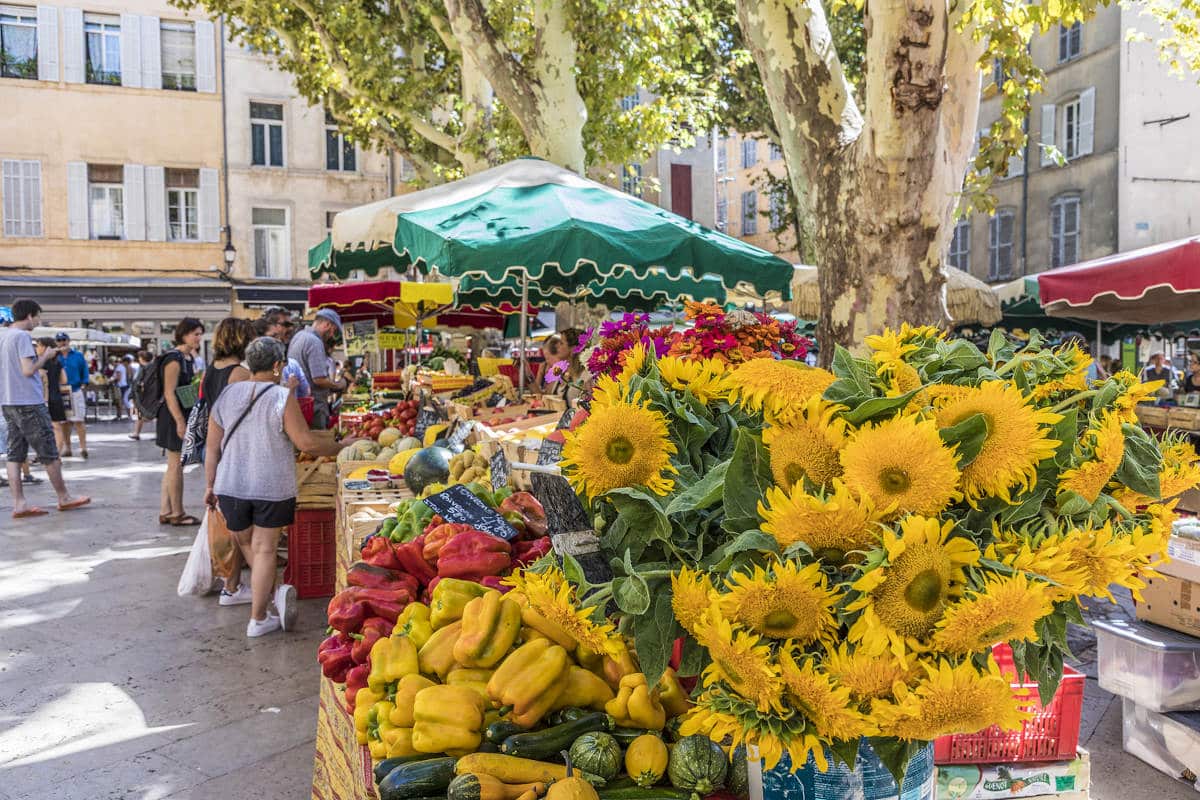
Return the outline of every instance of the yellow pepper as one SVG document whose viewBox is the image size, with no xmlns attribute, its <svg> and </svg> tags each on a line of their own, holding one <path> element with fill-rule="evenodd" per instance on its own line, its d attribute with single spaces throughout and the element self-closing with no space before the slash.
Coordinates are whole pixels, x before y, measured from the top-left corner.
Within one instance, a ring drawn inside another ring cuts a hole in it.
<svg viewBox="0 0 1200 800">
<path fill-rule="evenodd" d="M 394 704 L 386 700 L 382 700 L 375 703 L 370 709 L 368 713 L 367 743 L 371 754 L 372 759 L 378 760 L 387 757 L 387 744 L 384 740 L 384 733 L 391 728 L 390 717 Z"/>
<path fill-rule="evenodd" d="M 619 691 L 616 697 L 607 703 L 605 709 L 615 720 L 618 726 L 623 727 L 662 730 L 666 721 L 666 713 L 660 701 L 658 689 L 652 690 L 648 687 L 644 673 L 635 673 L 621 678 Z"/>
<path fill-rule="evenodd" d="M 491 590 L 482 596 L 469 601 L 465 607 L 462 618 L 462 631 L 455 644 L 454 655 L 457 662 L 463 666 L 479 668 L 490 668 L 500 662 L 514 644 L 521 628 L 521 608 L 514 601 L 505 599 L 499 591 Z"/>
<path fill-rule="evenodd" d="M 413 746 L 413 728 L 392 726 L 385 730 L 381 730 L 382 740 L 386 746 L 387 758 L 415 755 L 419 752 Z"/>
<path fill-rule="evenodd" d="M 432 593 L 430 622 L 435 631 L 444 627 L 462 618 L 466 605 L 472 600 L 490 591 L 485 587 L 471 581 L 449 578 L 440 579 Z"/>
<path fill-rule="evenodd" d="M 618 638 L 612 638 L 607 643 L 605 652 L 602 658 L 600 670 L 598 674 L 605 679 L 614 690 L 619 689 L 622 679 L 627 676 L 638 673 L 638 667 L 624 641 Z"/>
<path fill-rule="evenodd" d="M 420 674 L 409 674 L 400 679 L 397 685 L 394 700 L 394 709 L 391 715 L 391 722 L 395 727 L 410 728 L 414 725 L 413 709 L 416 696 L 421 690 L 437 684 Z"/>
<path fill-rule="evenodd" d="M 425 689 L 418 693 L 414 707 L 415 722 L 412 743 L 417 752 L 430 753 L 445 753 L 456 756 L 473 752 L 480 746 L 484 712 L 484 701 L 475 690 L 464 686 L 437 685 Z"/>
<path fill-rule="evenodd" d="M 354 720 L 356 732 L 356 738 L 359 744 L 368 744 L 369 715 L 375 703 L 385 699 L 385 695 L 381 692 L 377 692 L 365 687 L 358 691 L 355 698 Z"/>
<path fill-rule="evenodd" d="M 387 686 L 396 682 L 406 675 L 417 673 L 419 669 L 417 648 L 407 636 L 392 635 L 378 640 L 372 647 L 370 653 L 371 668 L 368 678 L 368 687 L 375 691 L 386 691 Z"/>
<path fill-rule="evenodd" d="M 532 728 L 554 705 L 564 690 L 570 661 L 566 650 L 545 639 L 538 639 L 523 645 L 505 658 L 493 675 L 487 686 L 489 696 L 500 705 L 514 707 L 508 718 L 524 728 Z"/>
<path fill-rule="evenodd" d="M 440 680 L 444 680 L 449 671 L 456 665 L 454 657 L 454 645 L 461 631 L 462 622 L 454 622 L 450 625 L 438 629 L 420 650 L 418 656 L 420 672 L 429 675 L 437 675 Z"/>
<path fill-rule="evenodd" d="M 484 700 L 486 706 L 491 706 L 491 701 L 487 692 L 487 685 L 495 670 L 464 667 L 457 667 L 448 673 L 445 681 L 446 685 L 465 686 L 477 691 Z"/>
<path fill-rule="evenodd" d="M 520 592 L 510 592 L 504 597 L 518 604 L 521 608 L 522 621 L 523 625 L 536 631 L 556 644 L 572 652 L 576 649 L 578 643 L 570 633 L 556 623 L 549 620 L 530 607 L 527 598 Z"/>
<path fill-rule="evenodd" d="M 664 672 L 657 686 L 662 707 L 666 713 L 667 717 L 672 718 L 685 714 L 693 705 L 688 694 L 683 688 L 673 668 L 667 667 Z"/>
<path fill-rule="evenodd" d="M 563 691 L 552 707 L 551 711 L 569 707 L 589 708 L 599 711 L 605 710 L 607 702 L 614 698 L 614 692 L 603 679 L 582 667 L 570 666 L 567 671 Z"/>
<path fill-rule="evenodd" d="M 392 636 L 407 636 L 418 650 L 427 642 L 433 632 L 432 626 L 430 621 L 431 611 L 428 605 L 414 602 L 407 605 L 398 618 Z"/>
</svg>

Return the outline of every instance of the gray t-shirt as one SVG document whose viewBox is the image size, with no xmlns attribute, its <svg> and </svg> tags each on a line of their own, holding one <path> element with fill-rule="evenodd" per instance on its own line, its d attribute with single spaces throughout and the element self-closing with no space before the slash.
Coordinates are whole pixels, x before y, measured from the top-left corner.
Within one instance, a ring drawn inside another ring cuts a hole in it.
<svg viewBox="0 0 1200 800">
<path fill-rule="evenodd" d="M 26 359 L 37 358 L 31 335 L 24 330 L 12 327 L 0 328 L 0 406 L 21 406 L 40 405 L 45 402 L 42 387 L 40 373 L 36 372 L 31 376 L 25 376 L 22 367 L 22 362 Z"/>
<path fill-rule="evenodd" d="M 226 434 L 223 452 L 218 466 L 214 490 L 216 494 L 250 500 L 283 501 L 296 496 L 294 447 L 284 428 L 284 412 L 289 395 L 288 390 L 273 383 L 245 381 L 227 385 L 211 411 L 211 417 L 227 432 L 244 412 L 254 396 L 268 392 L 259 399 L 231 436 Z"/>
<path fill-rule="evenodd" d="M 310 386 L 314 400 L 326 401 L 330 391 L 315 384 L 314 378 L 325 378 L 330 376 L 324 341 L 310 329 L 304 329 L 295 334 L 289 345 L 288 352 L 289 359 L 295 359 L 300 365 Z"/>
</svg>

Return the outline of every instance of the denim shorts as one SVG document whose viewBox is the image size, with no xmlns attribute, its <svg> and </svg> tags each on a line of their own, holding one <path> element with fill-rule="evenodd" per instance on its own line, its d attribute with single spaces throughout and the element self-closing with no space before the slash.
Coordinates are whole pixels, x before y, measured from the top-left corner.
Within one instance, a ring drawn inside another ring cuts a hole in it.
<svg viewBox="0 0 1200 800">
<path fill-rule="evenodd" d="M 31 447 L 44 464 L 60 459 L 48 409 L 45 404 L 35 405 L 3 406 L 2 410 L 8 428 L 7 461 L 11 463 L 23 463 L 28 458 L 28 452 Z"/>
</svg>

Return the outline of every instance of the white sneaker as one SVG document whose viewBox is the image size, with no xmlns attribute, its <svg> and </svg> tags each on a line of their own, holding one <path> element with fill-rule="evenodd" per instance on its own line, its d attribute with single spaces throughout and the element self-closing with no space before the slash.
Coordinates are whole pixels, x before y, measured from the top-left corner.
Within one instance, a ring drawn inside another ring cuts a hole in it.
<svg viewBox="0 0 1200 800">
<path fill-rule="evenodd" d="M 258 620 L 251 618 L 247 627 L 247 637 L 253 638 L 265 635 L 278 630 L 281 630 L 282 624 L 279 617 L 268 612 L 267 616 L 262 620 Z"/>
<path fill-rule="evenodd" d="M 231 593 L 222 587 L 219 598 L 219 605 L 224 606 L 229 606 L 252 603 L 252 594 L 251 589 L 248 583 L 241 583 L 236 591 Z"/>
<path fill-rule="evenodd" d="M 296 590 L 292 585 L 280 584 L 275 591 L 274 602 L 284 631 L 293 630 L 297 622 L 298 612 Z"/>
</svg>

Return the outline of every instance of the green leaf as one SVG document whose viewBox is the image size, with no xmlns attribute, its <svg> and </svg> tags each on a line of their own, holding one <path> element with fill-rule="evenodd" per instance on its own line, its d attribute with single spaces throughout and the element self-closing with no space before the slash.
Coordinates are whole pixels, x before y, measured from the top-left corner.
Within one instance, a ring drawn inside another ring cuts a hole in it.
<svg viewBox="0 0 1200 800">
<path fill-rule="evenodd" d="M 1014 355 L 1014 350 L 1013 346 L 1003 331 L 999 329 L 994 329 L 989 339 L 988 352 L 989 359 L 995 364 L 999 364 L 1004 363 L 1012 359 Z"/>
<path fill-rule="evenodd" d="M 733 455 L 729 463 L 723 490 L 724 511 L 728 517 L 757 519 L 759 501 L 773 483 L 769 462 L 765 451 L 758 437 L 740 428 L 736 435 L 736 442 Z"/>
<path fill-rule="evenodd" d="M 832 752 L 838 761 L 852 770 L 855 769 L 856 761 L 860 745 L 861 739 L 853 739 L 851 740 L 835 740 L 828 745 L 828 749 Z"/>
<path fill-rule="evenodd" d="M 876 755 L 889 771 L 893 777 L 898 787 L 903 785 L 903 780 L 909 761 L 928 743 L 890 738 L 869 737 L 868 741 Z"/>
<path fill-rule="evenodd" d="M 959 468 L 963 469 L 975 460 L 981 450 L 989 431 L 987 420 L 983 414 L 977 413 L 966 418 L 954 425 L 940 429 L 939 433 L 944 443 L 948 446 L 958 445 L 957 454 L 959 461 Z"/>
<path fill-rule="evenodd" d="M 1002 510 L 999 516 L 1001 524 L 1008 526 L 1012 526 L 1019 522 L 1037 516 L 1051 487 L 1047 484 L 1039 480 L 1037 485 L 1019 504 L 1007 506 Z"/>
<path fill-rule="evenodd" d="M 978 349 L 974 344 L 964 339 L 956 339 L 949 341 L 940 341 L 937 346 L 938 353 L 942 368 L 966 371 L 971 371 L 988 366 L 988 360 Z"/>
<path fill-rule="evenodd" d="M 1060 444 L 1056 450 L 1056 459 L 1060 467 L 1064 467 L 1069 463 L 1075 443 L 1078 438 L 1078 409 L 1073 407 L 1062 413 L 1062 419 L 1053 426 L 1052 433 L 1054 439 Z"/>
<path fill-rule="evenodd" d="M 572 554 L 568 553 L 562 553 L 563 572 L 568 581 L 578 587 L 581 596 L 593 587 L 587 579 L 582 567 Z"/>
<path fill-rule="evenodd" d="M 649 587 L 646 581 L 637 572 L 631 561 L 631 552 L 626 549 L 622 566 L 625 575 L 614 578 L 612 583 L 614 599 L 619 609 L 627 615 L 634 616 L 644 614 L 651 606 L 651 597 Z"/>
<path fill-rule="evenodd" d="M 869 362 L 859 359 L 855 359 L 849 351 L 837 344 L 831 368 L 831 370 L 838 379 L 825 390 L 824 397 L 829 401 L 843 404 L 853 408 L 870 398 L 873 394 L 872 381 L 874 373 Z"/>
<path fill-rule="evenodd" d="M 774 537 L 759 530 L 755 529 L 742 532 L 732 541 L 714 550 L 703 563 L 704 566 L 723 572 L 728 571 L 732 563 L 732 557 L 741 552 L 752 551 L 778 553 L 778 545 Z"/>
<path fill-rule="evenodd" d="M 656 685 L 669 662 L 678 630 L 672 608 L 672 594 L 669 582 L 664 582 L 660 585 L 656 584 L 652 605 L 648 611 L 634 618 L 634 633 L 639 663 L 650 687 Z"/>
<path fill-rule="evenodd" d="M 893 411 L 904 407 L 922 389 L 918 388 L 899 396 L 874 398 L 867 400 L 851 410 L 846 412 L 842 415 L 844 419 L 853 425 L 858 426 L 866 422 L 889 414 Z"/>
<path fill-rule="evenodd" d="M 708 508 L 722 498 L 726 473 L 729 467 L 729 461 L 718 464 L 697 482 L 688 487 L 685 491 L 673 498 L 666 509 L 667 515 Z"/>
<path fill-rule="evenodd" d="M 678 674 L 684 677 L 699 675 L 709 663 L 709 658 L 706 650 L 693 638 L 689 636 L 685 638 Z"/>
<path fill-rule="evenodd" d="M 1123 459 L 1114 476 L 1117 481 L 1133 490 L 1152 498 L 1158 498 L 1160 494 L 1159 472 L 1161 467 L 1161 454 L 1153 438 L 1139 426 L 1123 423 L 1121 427 L 1125 437 L 1125 446 Z"/>
</svg>

